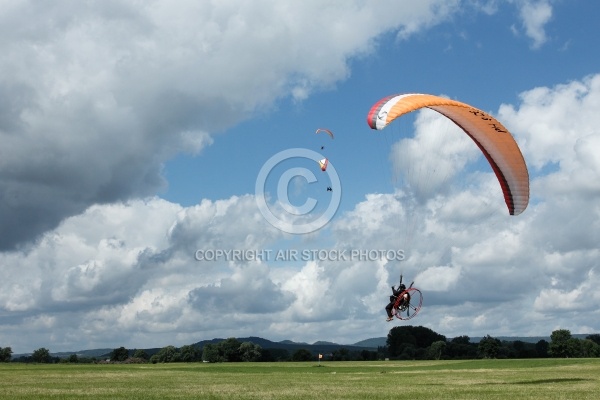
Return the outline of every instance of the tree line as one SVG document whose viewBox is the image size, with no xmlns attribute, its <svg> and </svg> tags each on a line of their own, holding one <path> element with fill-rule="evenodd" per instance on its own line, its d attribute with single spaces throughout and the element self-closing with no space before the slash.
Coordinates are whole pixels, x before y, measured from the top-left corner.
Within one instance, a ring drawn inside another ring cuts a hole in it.
<svg viewBox="0 0 600 400">
<path fill-rule="evenodd" d="M 442 359 L 515 358 L 546 358 L 550 357 L 559 358 L 575 358 L 600 357 L 600 334 L 589 335 L 584 339 L 579 339 L 572 336 L 569 330 L 562 329 L 553 331 L 550 337 L 550 343 L 543 339 L 535 343 L 524 342 L 519 340 L 513 341 L 502 341 L 489 335 L 485 336 L 477 343 L 471 343 L 469 336 L 460 336 L 449 340 L 444 336 L 422 326 L 417 327 L 408 326 L 392 328 L 388 334 L 386 350 L 388 357 L 394 359 Z"/>
<path fill-rule="evenodd" d="M 477 343 L 472 343 L 468 336 L 461 336 L 450 339 L 425 327 L 404 326 L 393 328 L 389 331 L 385 345 L 373 350 L 355 350 L 343 347 L 321 355 L 323 361 L 362 361 L 392 359 L 403 360 L 505 358 L 545 358 L 549 357 L 562 358 L 600 357 L 600 334 L 589 335 L 584 339 L 579 339 L 572 336 L 569 330 L 562 329 L 553 331 L 550 337 L 550 342 L 543 340 L 533 343 L 518 341 L 502 341 L 489 335 L 485 336 Z M 53 357 L 48 349 L 44 348 L 37 349 L 29 356 L 12 359 L 12 351 L 10 347 L 0 348 L 0 362 L 71 363 L 95 363 L 102 362 L 135 363 L 206 362 L 212 363 L 225 362 L 310 361 L 316 361 L 319 353 L 303 348 L 291 352 L 285 349 L 264 349 L 259 345 L 249 341 L 241 342 L 235 338 L 229 338 L 217 343 L 208 343 L 201 347 L 197 345 L 185 345 L 179 348 L 169 345 L 154 352 L 138 349 L 117 348 L 105 357 L 78 357 L 75 353 L 65 358 Z"/>
</svg>

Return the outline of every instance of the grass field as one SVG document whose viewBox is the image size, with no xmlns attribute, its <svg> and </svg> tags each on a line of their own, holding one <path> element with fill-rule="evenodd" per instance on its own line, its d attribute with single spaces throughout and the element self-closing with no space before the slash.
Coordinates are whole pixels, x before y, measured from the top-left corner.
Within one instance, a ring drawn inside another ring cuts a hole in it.
<svg viewBox="0 0 600 400">
<path fill-rule="evenodd" d="M 320 367 L 316 362 L 190 364 L 81 364 L 0 364 L 0 399 L 181 399 L 188 398 L 211 399 L 471 399 L 600 399 L 600 359 L 591 359 L 477 360 L 449 361 L 323 362 Z"/>
</svg>

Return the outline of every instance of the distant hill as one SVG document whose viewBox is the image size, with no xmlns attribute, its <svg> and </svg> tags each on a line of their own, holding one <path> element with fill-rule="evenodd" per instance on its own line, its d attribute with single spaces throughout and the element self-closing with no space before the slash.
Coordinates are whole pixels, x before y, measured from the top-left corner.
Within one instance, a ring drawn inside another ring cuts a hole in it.
<svg viewBox="0 0 600 400">
<path fill-rule="evenodd" d="M 313 345 L 339 345 L 333 342 L 321 341 L 316 341 L 318 342 L 314 342 Z M 353 345 L 348 345 L 351 346 L 355 346 Z"/>
<path fill-rule="evenodd" d="M 112 353 L 113 349 L 106 348 L 102 349 L 81 350 L 76 352 L 66 352 L 52 353 L 53 356 L 61 357 L 67 357 L 75 353 L 79 357 L 90 357 L 88 358 L 99 357 L 108 354 Z"/>
<path fill-rule="evenodd" d="M 376 338 L 371 338 L 363 340 L 360 341 L 353 344 L 353 346 L 366 347 L 370 347 L 374 348 L 386 346 L 387 342 L 387 337 L 380 337 Z"/>
<path fill-rule="evenodd" d="M 550 337 L 533 336 L 529 337 L 518 337 L 492 336 L 493 337 L 501 341 L 512 342 L 516 341 L 520 341 L 528 343 L 536 343 L 542 340 L 546 340 L 544 341 L 550 342 Z M 470 343 L 479 343 L 484 337 L 470 337 Z M 583 338 L 588 335 L 583 335 L 582 339 Z M 573 335 L 571 336 L 575 337 L 578 335 Z M 447 339 L 450 340 L 452 339 Z"/>
<path fill-rule="evenodd" d="M 258 337 L 246 337 L 244 338 L 235 338 L 240 342 L 251 342 L 260 346 L 264 349 L 284 349 L 291 353 L 301 349 L 305 349 L 315 354 L 319 353 L 323 354 L 328 353 L 344 348 L 355 351 L 369 350 L 370 351 L 376 350 L 377 346 L 374 347 L 368 346 L 344 345 L 325 341 L 318 341 L 312 344 L 301 342 L 296 342 L 289 340 L 285 340 L 277 342 L 272 341 Z M 206 344 L 211 343 L 215 344 L 225 340 L 222 338 L 216 338 L 214 339 L 201 341 L 193 344 L 198 347 L 202 347 Z"/>
<path fill-rule="evenodd" d="M 115 349 L 106 348 L 102 349 L 95 349 L 72 351 L 49 353 L 53 357 L 66 358 L 74 354 L 75 354 L 79 357 L 92 358 L 104 358 L 104 356 L 109 355 Z M 12 358 L 28 357 L 32 355 L 32 353 L 24 353 L 20 354 L 13 354 Z"/>
<path fill-rule="evenodd" d="M 305 345 L 309 343 L 303 342 L 294 342 L 290 340 L 282 340 L 284 341 L 280 341 L 279 343 L 286 344 L 301 344 Z"/>
</svg>

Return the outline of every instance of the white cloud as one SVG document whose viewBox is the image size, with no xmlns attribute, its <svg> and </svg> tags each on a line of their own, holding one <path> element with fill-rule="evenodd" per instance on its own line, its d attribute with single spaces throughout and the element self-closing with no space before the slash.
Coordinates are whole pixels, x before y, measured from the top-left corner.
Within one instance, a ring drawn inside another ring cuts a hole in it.
<svg viewBox="0 0 600 400">
<path fill-rule="evenodd" d="M 404 138 L 394 145 L 390 156 L 394 170 L 394 180 L 399 182 L 400 187 L 407 187 L 421 200 L 427 199 L 445 189 L 442 185 L 452 181 L 456 174 L 469 162 L 473 161 L 479 153 L 475 144 L 460 128 L 449 120 L 433 110 L 426 109 L 420 111 L 415 122 L 415 134 Z M 432 193 L 435 189 L 436 193 Z"/>
<path fill-rule="evenodd" d="M 224 1 L 211 3 L 190 1 L 141 3 L 132 1 L 71 3 L 59 1 L 45 4 L 17 1 L 5 6 L 1 17 L 0 104 L 0 181 L 3 189 L 0 199 L 0 217 L 4 224 L 0 237 L 0 250 L 13 249 L 34 239 L 40 234 L 55 227 L 65 218 L 82 212 L 92 204 L 113 202 L 154 195 L 166 187 L 161 167 L 165 161 L 182 152 L 196 154 L 212 143 L 211 136 L 273 106 L 278 99 L 286 98 L 301 101 L 317 90 L 330 87 L 349 76 L 349 59 L 374 52 L 376 37 L 390 30 L 416 31 L 442 19 L 454 10 L 441 0 L 421 1 L 418 7 L 407 4 L 391 8 L 375 3 L 336 1 L 329 2 L 309 1 L 293 4 L 269 0 L 252 2 Z"/>
<path fill-rule="evenodd" d="M 520 18 L 526 35 L 532 40 L 531 47 L 538 50 L 548 39 L 545 29 L 545 25 L 552 19 L 553 9 L 550 0 L 517 0 L 516 2 L 519 8 Z"/>
<path fill-rule="evenodd" d="M 542 87 L 532 89 L 520 94 L 522 104 L 517 112 L 513 106 L 507 105 L 500 107 L 499 116 L 502 120 L 511 123 L 510 128 L 520 133 L 518 138 L 523 149 L 529 165 L 536 170 L 555 164 L 560 164 L 561 170 L 571 170 L 575 168 L 580 168 L 581 161 L 574 153 L 577 142 L 598 134 L 597 126 L 600 118 L 595 111 L 600 105 L 600 75 L 591 75 L 582 80 L 558 85 L 554 88 Z M 573 115 L 577 115 L 581 118 L 574 119 Z M 589 157 L 584 160 L 589 163 Z"/>
<path fill-rule="evenodd" d="M 227 249 L 260 248 L 279 237 L 278 232 L 261 219 L 252 196 L 244 196 L 216 202 L 204 201 L 198 206 L 186 208 L 156 198 L 120 204 L 93 206 L 81 215 L 69 218 L 56 229 L 46 234 L 25 253 L 0 253 L 0 264 L 19 272 L 7 274 L 0 284 L 0 308 L 14 323 L 0 329 L 0 339 L 18 326 L 30 328 L 30 336 L 22 339 L 11 337 L 13 350 L 32 345 L 48 326 L 37 323 L 32 326 L 31 321 L 54 321 L 57 339 L 46 345 L 51 347 L 74 346 L 106 346 L 111 341 L 130 342 L 129 331 L 138 331 L 150 336 L 156 332 L 158 340 L 169 337 L 175 327 L 183 332 L 201 330 L 198 317 L 219 319 L 223 314 L 267 313 L 285 308 L 294 297 L 269 278 L 269 267 L 259 262 L 242 262 L 219 260 L 212 262 L 195 260 L 195 249 Z M 86 343 L 65 342 L 74 330 L 83 330 Z M 212 310 L 208 307 L 212 302 L 216 305 Z"/>
</svg>

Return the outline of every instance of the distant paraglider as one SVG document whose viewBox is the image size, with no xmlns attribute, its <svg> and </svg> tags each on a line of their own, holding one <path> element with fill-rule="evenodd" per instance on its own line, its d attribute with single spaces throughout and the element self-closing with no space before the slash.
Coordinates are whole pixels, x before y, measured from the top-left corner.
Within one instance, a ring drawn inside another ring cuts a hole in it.
<svg viewBox="0 0 600 400">
<path fill-rule="evenodd" d="M 323 171 L 326 171 L 327 167 L 329 162 L 328 159 L 324 158 L 325 159 L 321 159 L 319 162 L 320 169 Z"/>
<path fill-rule="evenodd" d="M 329 163 L 328 159 L 327 158 L 323 158 L 323 159 L 319 161 L 319 166 L 321 170 L 321 171 L 325 172 Z M 319 128 L 314 132 L 317 134 L 321 133 L 325 133 L 331 137 L 333 139 L 334 139 L 334 135 L 332 131 L 328 129 L 323 128 Z M 324 150 L 325 146 L 321 146 L 320 149 Z"/>
<path fill-rule="evenodd" d="M 333 140 L 334 138 L 334 134 L 328 129 L 322 128 L 318 128 L 315 133 L 317 134 L 321 133 L 325 133 L 329 135 Z"/>
</svg>

